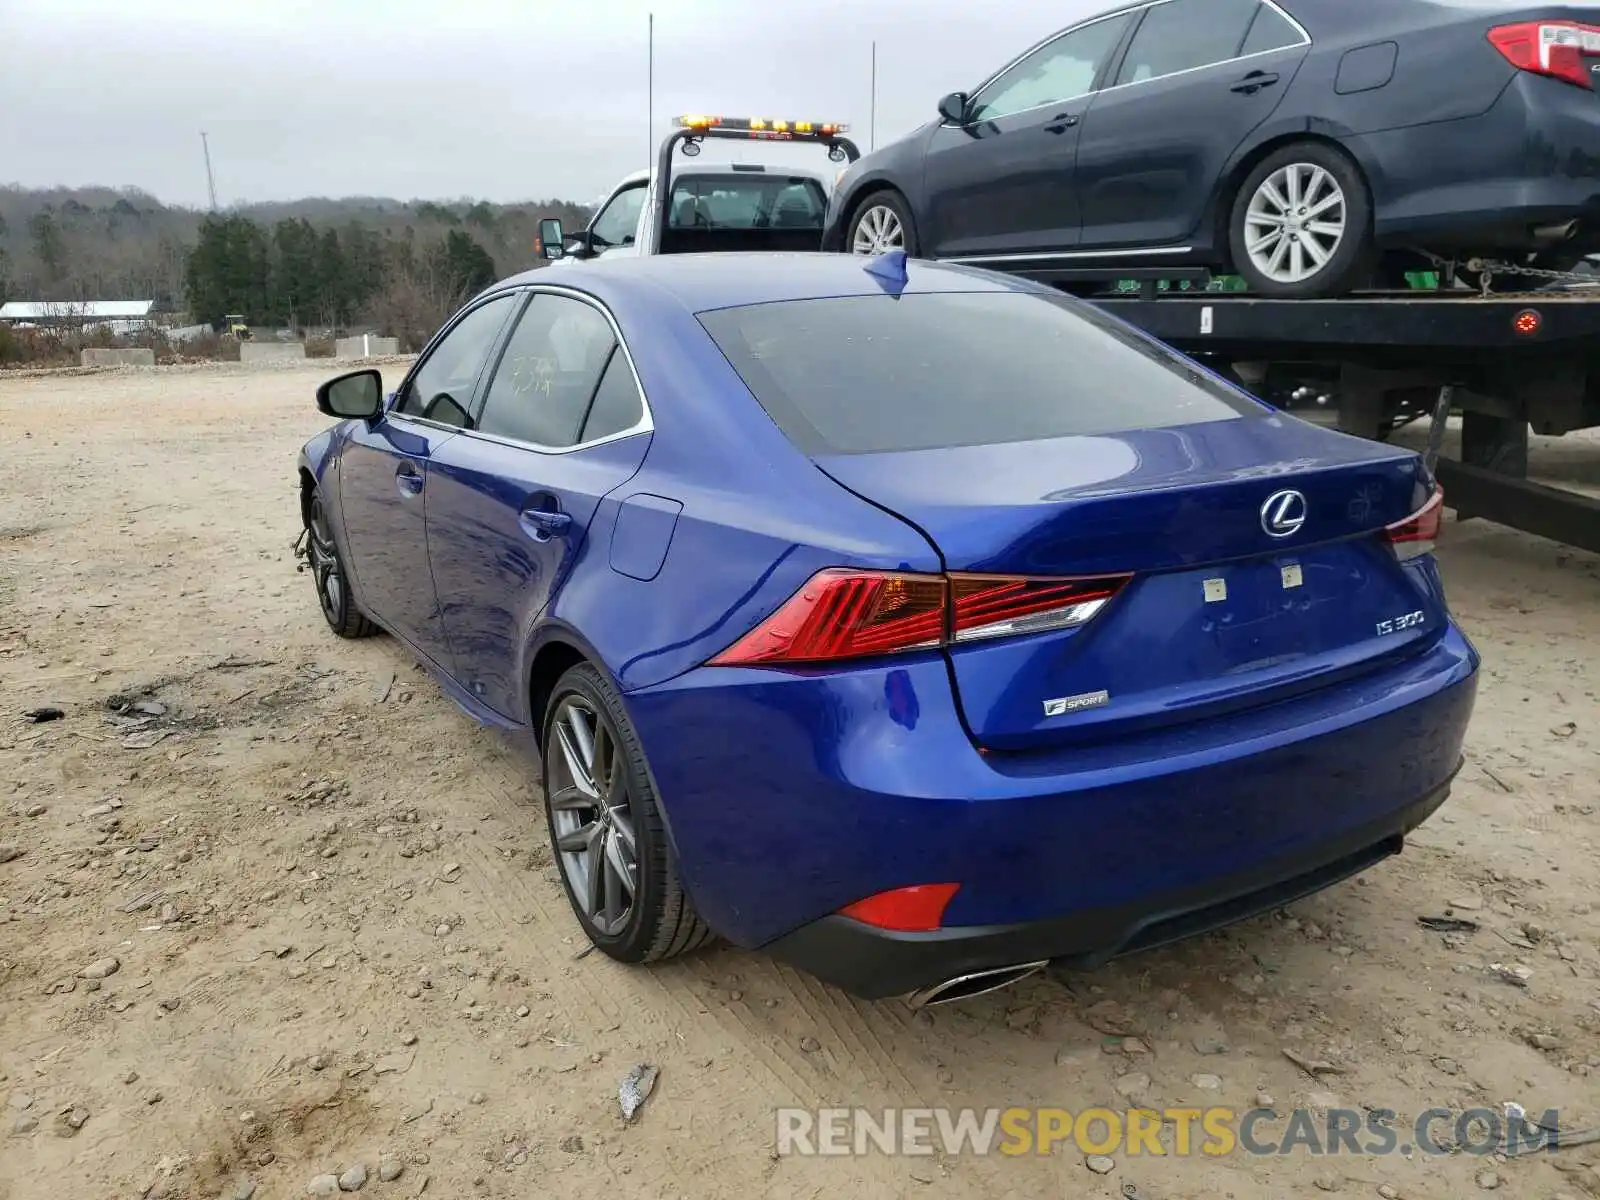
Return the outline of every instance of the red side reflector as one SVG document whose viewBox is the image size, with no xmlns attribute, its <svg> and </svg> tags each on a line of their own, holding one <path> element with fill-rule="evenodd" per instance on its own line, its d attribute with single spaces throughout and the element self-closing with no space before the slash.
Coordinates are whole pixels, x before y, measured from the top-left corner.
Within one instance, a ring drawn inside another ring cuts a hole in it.
<svg viewBox="0 0 1600 1200">
<path fill-rule="evenodd" d="M 840 909 L 839 914 L 881 929 L 902 932 L 932 932 L 940 929 L 944 912 L 961 885 L 954 883 L 942 883 L 911 886 L 875 894 Z"/>
<path fill-rule="evenodd" d="M 1548 20 L 1523 22 L 1495 27 L 1489 31 L 1488 38 L 1504 57 L 1518 69 L 1551 77 L 1592 91 L 1596 86 L 1586 56 L 1600 55 L 1600 27 L 1568 21 Z"/>
<path fill-rule="evenodd" d="M 1436 487 L 1432 497 L 1419 511 L 1406 519 L 1386 528 L 1385 537 L 1394 549 L 1397 557 L 1404 561 L 1432 553 L 1441 532 L 1444 507 L 1444 494 L 1442 488 Z"/>
</svg>

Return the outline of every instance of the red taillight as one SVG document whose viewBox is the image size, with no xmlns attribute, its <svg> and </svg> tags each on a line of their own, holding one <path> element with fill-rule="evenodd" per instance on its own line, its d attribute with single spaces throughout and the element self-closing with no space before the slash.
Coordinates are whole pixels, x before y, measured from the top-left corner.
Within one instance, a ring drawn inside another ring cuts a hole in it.
<svg viewBox="0 0 1600 1200">
<path fill-rule="evenodd" d="M 840 914 L 880 929 L 902 932 L 934 932 L 941 927 L 944 911 L 961 885 L 954 883 L 942 883 L 911 886 L 872 895 L 839 910 Z"/>
<path fill-rule="evenodd" d="M 1489 31 L 1488 38 L 1508 61 L 1521 70 L 1545 75 L 1591 90 L 1596 88 L 1591 65 L 1584 59 L 1600 55 L 1600 27 L 1564 21 L 1531 21 L 1495 27 Z"/>
<path fill-rule="evenodd" d="M 1079 579 L 1046 579 L 957 574 L 945 576 L 832 568 L 818 572 L 770 617 L 709 663 L 714 666 L 796 665 L 895 654 L 982 639 L 1076 627 L 1092 619 L 1131 577 L 1125 575 Z"/>
<path fill-rule="evenodd" d="M 942 643 L 945 631 L 946 582 L 941 576 L 828 569 L 816 574 L 772 616 L 712 661 L 712 665 L 751 665 L 816 662 L 886 654 L 921 648 L 936 648 Z"/>
<path fill-rule="evenodd" d="M 1399 559 L 1404 561 L 1432 553 L 1441 532 L 1444 507 L 1444 494 L 1441 488 L 1436 487 L 1430 500 L 1417 512 L 1403 521 L 1389 526 L 1385 529 L 1385 538 L 1390 543 Z"/>
</svg>

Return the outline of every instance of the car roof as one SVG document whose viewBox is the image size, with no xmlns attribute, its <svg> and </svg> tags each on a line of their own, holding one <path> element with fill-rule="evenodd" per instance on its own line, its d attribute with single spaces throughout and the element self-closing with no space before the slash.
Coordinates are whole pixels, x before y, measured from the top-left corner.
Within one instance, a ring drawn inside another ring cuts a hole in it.
<svg viewBox="0 0 1600 1200">
<path fill-rule="evenodd" d="M 692 313 L 717 308 L 815 298 L 878 295 L 899 290 L 910 294 L 936 292 L 1051 292 L 1044 285 L 971 267 L 920 260 L 908 261 L 905 287 L 898 288 L 866 270 L 876 260 L 840 253 L 725 252 L 595 259 L 578 271 L 564 271 L 552 279 L 539 267 L 501 282 L 496 288 L 540 283 L 586 291 L 603 301 L 622 300 L 630 295 L 648 302 L 649 294 L 670 297 Z"/>
</svg>

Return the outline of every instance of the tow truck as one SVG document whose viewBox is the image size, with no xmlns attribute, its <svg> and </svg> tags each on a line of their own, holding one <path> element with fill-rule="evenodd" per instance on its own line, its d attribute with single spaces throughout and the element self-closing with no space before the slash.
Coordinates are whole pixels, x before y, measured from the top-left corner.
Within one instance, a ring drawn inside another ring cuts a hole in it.
<svg viewBox="0 0 1600 1200">
<path fill-rule="evenodd" d="M 1456 264 L 1439 263 L 1432 286 L 1404 291 L 1377 291 L 1324 300 L 1269 299 L 1231 290 L 1203 269 L 1064 269 L 1020 272 L 1080 296 L 1206 364 L 1280 408 L 1335 413 L 1338 429 L 1381 441 L 1422 416 L 1433 416 L 1427 453 L 1459 519 L 1482 518 L 1600 554 L 1600 499 L 1532 482 L 1528 477 L 1529 430 L 1552 436 L 1600 426 L 1600 288 L 1592 266 L 1560 274 L 1505 263 L 1464 263 L 1477 288 L 1456 283 Z M 660 145 L 654 170 L 630 176 L 613 193 L 613 201 L 630 187 L 644 190 L 629 246 L 599 245 L 594 233 L 611 201 L 571 243 L 555 218 L 540 221 L 541 255 L 552 261 L 576 261 L 624 250 L 639 255 L 715 250 L 820 250 L 820 228 L 775 229 L 770 221 L 686 223 L 676 210 L 687 171 L 674 177 L 674 154 L 695 157 L 706 139 L 813 143 L 825 148 L 834 163 L 854 162 L 861 156 L 842 123 L 683 116 Z M 1447 418 L 1459 411 L 1462 423 L 1460 461 L 1440 457 Z M 1493 292 L 1497 276 L 1529 280 L 1528 290 Z"/>
<path fill-rule="evenodd" d="M 697 158 L 706 139 L 814 144 L 824 148 L 834 163 L 859 160 L 860 152 L 842 123 L 689 115 L 674 118 L 675 129 L 660 144 L 654 169 L 632 173 L 617 185 L 582 232 L 569 239 L 558 218 L 545 218 L 539 224 L 537 253 L 551 263 L 569 263 L 593 258 L 698 252 L 773 251 L 820 251 L 823 218 L 831 181 L 820 172 L 784 166 L 743 163 L 685 166 L 674 162 L 680 147 L 685 158 Z"/>
</svg>

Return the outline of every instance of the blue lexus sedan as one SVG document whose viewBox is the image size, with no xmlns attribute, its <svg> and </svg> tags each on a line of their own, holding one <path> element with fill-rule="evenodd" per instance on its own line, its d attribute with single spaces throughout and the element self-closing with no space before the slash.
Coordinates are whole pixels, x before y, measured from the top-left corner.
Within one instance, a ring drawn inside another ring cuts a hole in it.
<svg viewBox="0 0 1600 1200">
<path fill-rule="evenodd" d="M 1323 430 L 1275 410 L 1094 307 L 1016 277 L 914 260 L 804 254 L 647 257 L 513 277 L 477 296 L 438 334 L 390 396 L 376 370 L 355 370 L 320 387 L 318 407 L 339 422 L 307 443 L 298 461 L 306 556 L 327 623 L 345 638 L 386 630 L 408 647 L 473 719 L 526 736 L 540 763 L 549 834 L 576 919 L 596 946 L 623 962 L 655 962 L 720 938 L 785 959 L 860 996 L 937 1003 L 1001 986 L 1053 961 L 1087 966 L 1219 926 L 1327 886 L 1391 855 L 1447 797 L 1474 702 L 1478 657 L 1448 612 L 1434 556 L 1443 497 L 1417 454 Z"/>
</svg>

